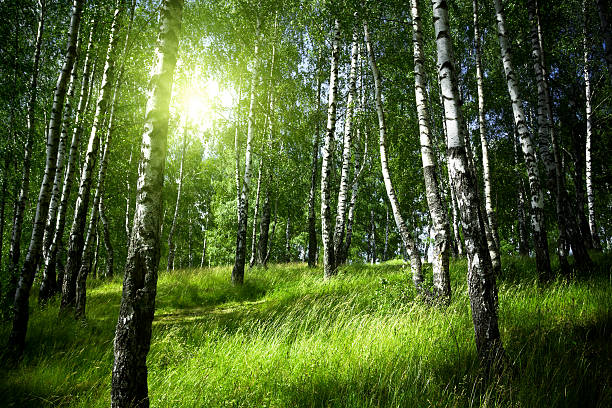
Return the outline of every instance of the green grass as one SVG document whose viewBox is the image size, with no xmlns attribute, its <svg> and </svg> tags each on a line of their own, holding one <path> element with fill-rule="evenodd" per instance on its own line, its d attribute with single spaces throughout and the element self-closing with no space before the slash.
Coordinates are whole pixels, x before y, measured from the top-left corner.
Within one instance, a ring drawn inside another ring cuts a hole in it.
<svg viewBox="0 0 612 408">
<path fill-rule="evenodd" d="M 374 266 L 354 265 L 343 268 L 338 277 L 324 283 L 321 269 L 310 270 L 302 264 L 279 265 L 248 271 L 244 287 L 236 288 L 229 283 L 230 268 L 178 271 L 160 275 L 151 350 L 148 358 L 150 399 L 154 407 L 300 407 L 323 406 L 345 407 L 506 406 L 538 407 L 569 406 L 612 406 L 612 257 L 598 255 L 596 272 L 588 278 L 560 279 L 543 286 L 537 284 L 532 259 L 504 258 L 504 271 L 499 281 L 500 327 L 510 366 L 505 374 L 485 384 L 480 381 L 465 281 L 466 261 L 452 262 L 453 300 L 448 308 L 429 307 L 416 300 L 407 271 L 398 261 Z M 57 317 L 57 300 L 41 311 L 32 297 L 32 310 L 24 359 L 16 369 L 0 368 L 0 405 L 20 407 L 59 406 L 82 407 L 109 407 L 113 336 L 121 291 L 121 279 L 109 282 L 92 282 L 88 292 L 87 323 Z M 0 327 L 0 338 L 5 342 L 10 326 L 4 322 Z"/>
</svg>

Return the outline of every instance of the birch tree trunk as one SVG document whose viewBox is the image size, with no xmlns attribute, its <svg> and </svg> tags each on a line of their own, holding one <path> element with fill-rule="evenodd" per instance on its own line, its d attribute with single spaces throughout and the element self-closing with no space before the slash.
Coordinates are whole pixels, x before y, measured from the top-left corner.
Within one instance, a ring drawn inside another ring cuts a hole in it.
<svg viewBox="0 0 612 408">
<path fill-rule="evenodd" d="M 16 286 L 19 269 L 19 262 L 21 254 L 21 238 L 26 202 L 28 201 L 30 180 L 31 159 L 32 151 L 36 130 L 36 119 L 35 110 L 37 101 L 39 68 L 46 7 L 45 0 L 41 0 L 39 4 L 38 26 L 34 52 L 32 77 L 30 84 L 30 94 L 28 102 L 27 115 L 27 130 L 22 172 L 22 177 L 18 197 L 14 204 L 13 222 L 9 252 L 9 280 L 10 278 L 9 296 L 13 295 Z"/>
<path fill-rule="evenodd" d="M 253 217 L 252 230 L 251 255 L 249 262 L 249 266 L 251 267 L 254 265 L 256 257 L 256 249 L 257 229 L 256 231 L 258 217 L 261 187 L 262 170 L 263 164 L 263 160 L 264 159 L 260 158 L 257 181 L 256 200 L 254 208 L 254 213 Z"/>
<path fill-rule="evenodd" d="M 23 352 L 29 316 L 29 296 L 37 266 L 41 255 L 44 229 L 48 212 L 52 182 L 55 175 L 60 128 L 60 125 L 69 77 L 76 57 L 76 46 L 83 5 L 83 0 L 74 0 L 73 2 L 68 37 L 68 44 L 64 62 L 57 81 L 49 123 L 49 129 L 47 133 L 47 145 L 45 170 L 39 194 L 30 243 L 15 294 L 14 303 L 14 312 L 12 328 L 9 338 L 9 348 L 14 351 L 13 356 L 18 357 Z"/>
<path fill-rule="evenodd" d="M 357 101 L 356 92 L 356 71 L 358 60 L 358 39 L 356 27 L 353 31 L 353 37 L 351 51 L 351 62 L 349 76 L 349 92 L 347 100 L 347 108 L 344 125 L 343 149 L 342 158 L 340 185 L 338 195 L 334 237 L 334 258 L 337 266 L 343 258 L 342 251 L 344 245 L 346 212 L 347 208 L 347 196 L 349 188 L 349 177 L 351 153 L 352 135 L 352 125 L 354 110 L 354 106 Z"/>
<path fill-rule="evenodd" d="M 552 172 L 549 172 L 551 190 L 554 194 L 555 198 L 559 235 L 558 253 L 561 270 L 565 274 L 569 273 L 569 265 L 567 258 L 566 245 L 570 242 L 576 263 L 582 269 L 589 269 L 592 263 L 580 234 L 575 218 L 568 204 L 568 196 L 566 191 L 559 153 L 559 149 L 553 124 L 552 107 L 547 80 L 546 66 L 544 60 L 544 50 L 542 42 L 542 34 L 539 22 L 539 12 L 537 0 L 528 0 L 527 4 L 531 26 L 531 33 L 533 65 L 537 81 L 538 95 L 538 131 L 540 140 L 551 144 L 553 153 L 551 158 L 550 152 L 541 155 L 545 161 L 553 161 L 545 167 L 552 167 Z"/>
<path fill-rule="evenodd" d="M 523 176 L 519 168 L 520 158 L 519 160 L 520 149 L 518 141 L 518 133 L 515 128 L 513 137 L 514 163 L 516 170 L 516 175 L 518 180 L 517 191 L 517 206 L 518 240 L 518 245 L 519 255 L 525 256 L 529 256 L 529 244 L 527 226 L 525 219 L 525 198 Z"/>
<path fill-rule="evenodd" d="M 73 182 L 77 159 L 79 155 L 79 146 L 83 128 L 84 117 L 86 113 L 90 92 L 90 82 L 93 82 L 93 72 L 91 69 L 92 60 L 91 56 L 92 52 L 95 23 L 92 19 L 84 66 L 83 77 L 76 114 L 74 121 L 75 125 L 72 134 L 71 144 L 66 166 L 61 197 L 57 214 L 53 237 L 48 252 L 39 293 L 39 301 L 44 302 L 54 295 L 60 289 L 61 281 L 56 282 L 57 264 L 57 258 L 64 232 L 67 210 Z"/>
<path fill-rule="evenodd" d="M 311 172 L 311 182 L 309 194 L 308 223 L 308 234 L 309 238 L 308 243 L 308 266 L 312 268 L 316 266 L 317 241 L 316 230 L 315 202 L 316 186 L 317 170 L 319 143 L 320 131 L 320 120 L 319 120 L 321 92 L 321 84 L 319 68 L 320 64 L 320 50 L 319 52 L 319 58 L 316 75 L 317 90 L 316 94 L 317 102 L 315 134 L 313 140 Z"/>
<path fill-rule="evenodd" d="M 94 171 L 100 143 L 98 133 L 99 129 L 103 127 L 104 120 L 108 109 L 108 103 L 114 81 L 115 67 L 115 50 L 117 45 L 120 19 L 123 10 L 121 0 L 115 9 L 110 34 L 105 65 L 90 136 L 85 158 L 82 169 L 78 195 L 75 205 L 74 216 L 69 239 L 68 256 L 64 274 L 60 307 L 60 313 L 66 312 L 68 308 L 74 307 L 76 298 L 76 282 L 81 264 L 83 254 L 85 225 L 91 192 L 92 176 Z"/>
<path fill-rule="evenodd" d="M 285 256 L 286 262 L 291 262 L 291 255 L 290 234 L 291 229 L 290 224 L 290 217 L 288 214 L 287 219 L 285 233 Z"/>
<path fill-rule="evenodd" d="M 444 103 L 445 119 L 447 131 L 447 153 L 448 165 L 451 176 L 451 187 L 456 193 L 468 258 L 468 287 L 477 349 L 480 359 L 487 368 L 496 363 L 503 354 L 503 350 L 498 326 L 497 309 L 497 290 L 489 253 L 479 219 L 479 200 L 474 178 L 469 174 L 464 139 L 461 134 L 463 128 L 461 107 L 460 107 L 454 62 L 452 58 L 452 43 L 449 24 L 447 3 L 443 0 L 432 1 L 437 53 L 438 78 L 440 83 Z"/>
<path fill-rule="evenodd" d="M 494 0 L 499 41 L 508 90 L 512 103 L 514 118 L 520 139 L 528 174 L 531 197 L 531 221 L 534 238 L 534 243 L 536 255 L 536 261 L 539 278 L 543 280 L 549 279 L 552 274 L 549 256 L 546 227 L 544 220 L 544 197 L 541 185 L 541 180 L 531 136 L 527 127 L 521 99 L 512 64 L 510 50 L 506 32 L 503 8 L 501 0 Z"/>
<path fill-rule="evenodd" d="M 461 258 L 464 254 L 464 247 L 459 228 L 460 226 L 459 215 L 459 211 L 456 197 L 453 189 L 451 186 L 450 190 L 450 194 L 452 203 L 452 207 L 453 229 L 454 239 L 457 249 L 457 255 Z M 450 171 L 449 173 L 449 182 L 450 180 Z"/>
<path fill-rule="evenodd" d="M 364 142 L 364 153 L 360 155 L 359 150 L 356 150 L 354 161 L 354 174 L 351 186 L 351 196 L 348 207 L 346 226 L 346 236 L 344 244 L 341 251 L 340 258 L 337 262 L 339 264 L 343 264 L 347 261 L 352 239 L 354 219 L 355 219 L 355 209 L 359 186 L 359 180 L 365 166 L 367 156 L 367 136 Z M 359 142 L 361 132 L 359 128 L 356 129 L 356 138 Z"/>
<path fill-rule="evenodd" d="M 375 264 L 376 262 L 377 257 L 376 248 L 376 230 L 375 217 L 374 210 L 370 210 L 370 234 L 369 238 L 370 240 L 371 260 L 371 264 Z"/>
<path fill-rule="evenodd" d="M 389 212 L 388 205 L 386 205 L 385 208 L 386 209 L 385 216 L 385 237 L 384 244 L 383 261 L 386 261 L 388 258 L 388 250 L 389 230 Z"/>
<path fill-rule="evenodd" d="M 446 213 L 441 198 L 435 167 L 435 157 L 431 141 L 430 132 L 429 114 L 427 104 L 427 94 L 424 64 L 425 60 L 422 43 L 422 37 L 421 20 L 418 8 L 418 0 L 411 0 L 411 12 L 413 32 L 414 71 L 415 77 L 415 93 L 417 109 L 422 160 L 426 191 L 426 196 L 433 227 L 433 256 L 432 260 L 434 295 L 444 302 L 449 302 L 451 295 L 449 268 L 450 234 L 450 229 Z"/>
<path fill-rule="evenodd" d="M 131 170 L 128 170 L 128 176 L 126 180 L 126 212 L 124 220 L 124 224 L 126 235 L 127 240 L 129 241 L 131 234 L 130 214 L 131 212 L 131 197 L 132 191 L 130 178 L 129 174 Z M 130 146 L 130 154 L 128 164 L 128 169 L 132 169 L 133 152 L 133 148 L 134 147 Z"/>
<path fill-rule="evenodd" d="M 481 63 L 481 53 L 480 36 L 478 20 L 478 0 L 473 0 L 473 7 L 474 35 L 477 85 L 478 101 L 479 128 L 481 144 L 484 188 L 484 195 L 486 218 L 485 222 L 487 223 L 490 233 L 486 235 L 494 273 L 498 276 L 501 272 L 501 267 L 500 246 L 498 230 L 497 226 L 496 213 L 493 207 L 492 196 L 492 183 L 490 173 L 490 168 L 488 150 L 488 143 L 485 125 L 484 92 L 483 77 Z"/>
<path fill-rule="evenodd" d="M 382 101 L 381 81 L 370 39 L 368 29 L 367 22 L 364 22 L 364 33 L 371 71 L 373 73 L 375 89 L 375 101 L 379 125 L 379 145 L 382 174 L 388 198 L 391 205 L 393 216 L 410 261 L 413 281 L 418 291 L 422 289 L 423 279 L 420 256 L 417 249 L 414 237 L 409 231 L 405 221 L 400 212 L 399 203 L 392 184 L 388 167 L 387 157 L 386 136 L 386 127 Z"/>
<path fill-rule="evenodd" d="M 99 208 L 99 214 L 103 229 L 103 237 L 106 253 L 106 266 L 105 277 L 108 278 L 112 277 L 114 273 L 114 256 L 112 242 L 110 236 L 109 221 L 106 214 L 106 210 L 104 204 L 104 195 L 101 195 L 100 199 Z"/>
<path fill-rule="evenodd" d="M 332 45 L 328 106 L 328 112 L 326 133 L 324 141 L 322 160 L 321 183 L 321 208 L 322 240 L 324 260 L 324 278 L 328 279 L 337 274 L 335 256 L 335 251 L 332 233 L 331 196 L 330 182 L 332 153 L 335 133 L 337 104 L 336 100 L 338 89 L 338 66 L 340 34 L 340 25 L 337 18 L 334 23 Z"/>
<path fill-rule="evenodd" d="M 162 191 L 168 127 L 169 110 L 174 70 L 176 63 L 183 8 L 183 0 L 164 0 L 161 6 L 160 27 L 149 97 L 147 105 L 141 150 L 135 214 L 124 279 L 121 303 L 114 341 L 114 362 L 112 372 L 111 407 L 149 407 L 146 359 L 150 346 L 151 328 L 154 315 L 157 278 L 161 243 L 160 228 L 163 204 Z"/>
<path fill-rule="evenodd" d="M 57 219 L 57 215 L 61 194 L 64 171 L 66 148 L 69 128 L 72 122 L 72 108 L 71 99 L 73 98 L 78 66 L 78 55 L 80 51 L 80 37 L 77 41 L 77 54 L 73 66 L 65 103 L 63 115 L 62 128 L 59 141 L 55 175 L 52 190 L 48 217 L 43 238 L 43 259 L 47 259 L 55 230 Z"/>
<path fill-rule="evenodd" d="M 244 270 L 246 259 L 246 233 L 248 222 L 248 199 L 250 187 L 252 152 L 252 141 L 255 123 L 254 110 L 256 91 L 256 85 L 258 74 L 259 61 L 260 21 L 257 17 L 255 36 L 256 34 L 256 38 L 254 48 L 254 62 L 251 79 L 250 101 L 248 118 L 247 133 L 247 139 L 245 153 L 245 167 L 239 203 L 239 211 L 235 261 L 232 273 L 231 278 L 233 285 L 242 285 L 244 281 Z"/>
<path fill-rule="evenodd" d="M 583 0 L 582 10 L 583 14 L 583 46 L 584 64 L 583 73 L 585 84 L 586 118 L 586 147 L 585 151 L 586 173 L 586 183 L 587 203 L 589 227 L 593 243 L 593 248 L 597 250 L 601 250 L 601 244 L 595 220 L 595 207 L 592 177 L 592 139 L 593 135 L 592 126 L 593 121 L 592 108 L 592 96 L 590 79 L 589 56 L 589 48 L 586 29 L 587 25 L 586 0 Z M 611 52 L 608 48 L 606 51 L 606 58 L 608 61 L 608 68 L 611 68 L 609 57 Z M 608 41 L 608 47 L 611 45 Z M 607 40 L 609 40 L 609 34 Z"/>
<path fill-rule="evenodd" d="M 204 237 L 203 242 L 201 260 L 200 264 L 200 268 L 203 268 L 206 256 L 207 242 L 208 219 L 208 215 L 206 215 L 205 224 L 202 232 Z"/>
<path fill-rule="evenodd" d="M 183 177 L 183 173 L 184 159 L 187 141 L 187 125 L 185 125 L 181 154 L 177 195 L 172 223 L 170 229 L 167 242 L 168 244 L 167 271 L 174 270 L 175 246 L 174 239 L 174 235 L 180 207 L 180 200 L 182 191 Z"/>
</svg>

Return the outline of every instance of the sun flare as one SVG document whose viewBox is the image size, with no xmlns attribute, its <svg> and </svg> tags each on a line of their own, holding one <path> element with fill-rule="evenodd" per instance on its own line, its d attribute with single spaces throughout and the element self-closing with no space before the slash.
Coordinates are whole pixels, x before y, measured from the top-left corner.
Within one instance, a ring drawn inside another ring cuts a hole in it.
<svg viewBox="0 0 612 408">
<path fill-rule="evenodd" d="M 210 78 L 197 78 L 188 82 L 181 91 L 182 97 L 177 108 L 178 113 L 184 121 L 190 125 L 198 128 L 203 131 L 211 129 L 215 121 L 224 116 L 224 111 L 231 107 L 233 102 L 233 98 L 231 92 L 225 89 L 222 89 L 217 80 Z"/>
</svg>

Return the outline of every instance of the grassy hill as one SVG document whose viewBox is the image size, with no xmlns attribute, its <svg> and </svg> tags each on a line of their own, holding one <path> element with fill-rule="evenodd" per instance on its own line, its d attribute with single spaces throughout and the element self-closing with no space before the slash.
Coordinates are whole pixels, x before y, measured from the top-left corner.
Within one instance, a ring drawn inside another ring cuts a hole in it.
<svg viewBox="0 0 612 408">
<path fill-rule="evenodd" d="M 572 406 L 612 407 L 612 256 L 596 255 L 597 268 L 590 277 L 560 278 L 544 286 L 537 283 L 532 259 L 503 258 L 503 273 L 499 280 L 500 327 L 510 366 L 503 375 L 487 383 L 480 381 L 466 286 L 466 260 L 452 261 L 453 301 L 448 308 L 430 307 L 417 300 L 408 273 L 397 260 L 377 265 L 353 265 L 342 268 L 338 277 L 324 283 L 321 269 L 310 270 L 303 264 L 278 265 L 247 271 L 244 287 L 235 288 L 229 282 L 230 268 L 184 270 L 160 274 L 151 350 L 148 358 L 150 399 L 154 407 L 298 407 L 327 406 L 342 407 L 511 406 L 535 407 Z M 30 406 L 109 407 L 114 331 L 121 294 L 121 276 L 111 281 L 93 281 L 88 291 L 87 322 L 76 322 L 71 317 L 57 318 L 58 301 L 39 311 L 36 297 L 31 298 L 32 311 L 24 360 L 16 369 L 0 368 L 0 406 L 26 407 Z M 5 342 L 10 326 L 5 321 L 0 327 L 0 338 Z"/>
</svg>

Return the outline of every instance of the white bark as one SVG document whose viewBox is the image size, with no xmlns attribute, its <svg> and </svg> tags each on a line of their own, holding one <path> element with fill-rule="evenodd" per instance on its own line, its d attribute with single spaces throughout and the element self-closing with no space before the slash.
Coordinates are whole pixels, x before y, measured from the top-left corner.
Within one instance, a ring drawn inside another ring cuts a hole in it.
<svg viewBox="0 0 612 408">
<path fill-rule="evenodd" d="M 100 92 L 98 98 L 93 122 L 85 159 L 82 169 L 78 195 L 75 205 L 73 222 L 70 234 L 68 255 L 62 287 L 62 297 L 60 307 L 60 313 L 64 313 L 70 307 L 75 306 L 76 296 L 76 282 L 82 259 L 84 243 L 84 234 L 88 208 L 91 194 L 92 178 L 97 158 L 100 141 L 98 132 L 103 126 L 114 81 L 115 69 L 115 58 L 121 14 L 123 10 L 121 1 L 115 9 L 110 34 Z"/>
<path fill-rule="evenodd" d="M 163 204 L 163 179 L 166 150 L 169 110 L 174 71 L 176 63 L 183 8 L 183 0 L 163 0 L 161 7 L 160 28 L 151 79 L 150 91 L 147 105 L 141 150 L 134 222 L 126 266 L 121 303 L 114 340 L 114 362 L 112 372 L 111 407 L 115 408 L 128 406 L 149 407 L 146 359 L 150 345 L 152 320 L 154 316 L 158 266 L 161 243 L 160 228 Z"/>
<path fill-rule="evenodd" d="M 583 47 L 584 63 L 583 74 L 585 83 L 586 119 L 586 147 L 585 151 L 586 171 L 586 182 L 587 204 L 589 226 L 592 238 L 594 249 L 601 250 L 601 244 L 595 220 L 595 204 L 592 177 L 592 139 L 593 135 L 592 126 L 593 121 L 592 106 L 592 96 L 590 79 L 589 56 L 589 48 L 587 35 L 586 8 L 586 0 L 583 0 L 583 16 L 584 21 L 583 28 Z"/>
<path fill-rule="evenodd" d="M 497 225 L 496 214 L 492 200 L 492 183 L 490 174 L 489 153 L 488 143 L 485 125 L 484 90 L 482 69 L 481 64 L 481 55 L 480 36 L 478 18 L 478 0 L 473 0 L 474 41 L 475 45 L 476 69 L 477 82 L 478 104 L 479 129 L 481 145 L 484 188 L 484 192 L 486 219 L 490 232 L 487 236 L 487 243 L 492 262 L 494 272 L 499 275 L 501 272 L 501 267 L 500 246 Z"/>
<path fill-rule="evenodd" d="M 376 63 L 369 35 L 367 22 L 364 22 L 364 35 L 371 69 L 374 77 L 375 93 L 375 101 L 379 125 L 379 145 L 382 174 L 388 198 L 391 205 L 393 216 L 401 237 L 402 241 L 410 259 L 413 281 L 418 290 L 422 289 L 423 277 L 421 269 L 421 262 L 414 238 L 408 228 L 399 208 L 399 202 L 392 184 L 388 167 L 387 157 L 386 136 L 386 127 L 382 99 L 381 81 L 379 72 Z"/>
<path fill-rule="evenodd" d="M 337 264 L 343 259 L 342 253 L 345 235 L 347 200 L 349 185 L 349 177 L 352 139 L 352 125 L 354 110 L 354 106 L 357 100 L 356 93 L 356 71 L 358 59 L 358 43 L 357 30 L 354 28 L 351 50 L 351 61 L 349 77 L 349 91 L 347 101 L 347 108 L 344 125 L 343 149 L 341 171 L 340 186 L 338 194 L 334 236 L 334 258 Z"/>
<path fill-rule="evenodd" d="M 422 161 L 427 201 L 432 222 L 434 238 L 432 260 L 434 293 L 436 297 L 445 298 L 446 303 L 450 301 L 451 293 L 449 269 L 450 235 L 450 229 L 446 212 L 443 205 L 435 169 L 436 161 L 430 135 L 429 113 L 427 106 L 427 92 L 424 63 L 425 61 L 422 36 L 421 19 L 418 8 L 418 0 L 411 0 L 411 12 L 413 31 L 413 43 L 415 86 L 415 91 L 419 128 Z"/>
<path fill-rule="evenodd" d="M 470 174 L 467 161 L 466 148 L 464 144 L 462 117 L 457 84 L 450 32 L 447 3 L 443 0 L 432 1 L 437 52 L 438 77 L 442 93 L 447 131 L 447 151 L 448 165 L 451 176 L 451 186 L 454 190 L 457 198 L 468 259 L 468 286 L 477 350 L 482 361 L 488 366 L 497 362 L 503 352 L 498 325 L 497 312 L 497 289 L 484 233 L 481 228 L 479 217 L 480 208 L 475 180 Z"/>
<path fill-rule="evenodd" d="M 257 18 L 255 36 L 254 57 L 251 81 L 250 100 L 247 129 L 247 138 L 245 152 L 245 162 L 244 177 L 242 183 L 239 204 L 239 212 L 237 234 L 237 239 L 235 261 L 231 277 L 233 284 L 242 285 L 244 280 L 244 270 L 246 259 L 246 235 L 248 219 L 248 201 L 250 186 L 252 158 L 252 142 L 255 124 L 254 109 L 256 93 L 256 84 L 258 76 L 259 60 L 260 24 L 259 18 Z"/>
<path fill-rule="evenodd" d="M 544 197 L 541 185 L 541 180 L 537 165 L 532 139 L 526 124 L 522 103 L 511 59 L 511 54 L 506 32 L 503 8 L 501 0 L 494 0 L 496 13 L 497 27 L 502 59 L 508 90 L 512 103 L 515 124 L 519 135 L 529 178 L 531 197 L 530 203 L 531 209 L 531 221 L 534 237 L 537 269 L 540 279 L 548 279 L 552 273 L 550 263 L 546 231 L 544 219 Z"/>
<path fill-rule="evenodd" d="M 331 214 L 331 196 L 330 186 L 331 164 L 336 122 L 336 114 L 337 104 L 336 100 L 338 89 L 337 81 L 338 79 L 338 69 L 340 30 L 339 20 L 335 20 L 333 32 L 329 90 L 328 105 L 327 128 L 324 141 L 322 159 L 321 184 L 321 208 L 322 240 L 324 260 L 324 278 L 327 279 L 335 275 L 337 271 L 336 267 L 334 245 L 332 233 Z"/>
<path fill-rule="evenodd" d="M 22 352 L 25 345 L 25 340 L 29 315 L 29 296 L 37 266 L 41 257 L 43 234 L 48 212 L 52 182 L 55 176 L 60 126 L 68 81 L 76 55 L 76 45 L 84 0 L 74 0 L 72 8 L 65 59 L 56 84 L 47 134 L 47 142 L 45 170 L 39 194 L 30 242 L 25 261 L 23 265 L 14 300 L 14 313 L 12 329 L 9 338 L 9 347 L 14 351 L 13 356 L 19 356 Z"/>
</svg>

